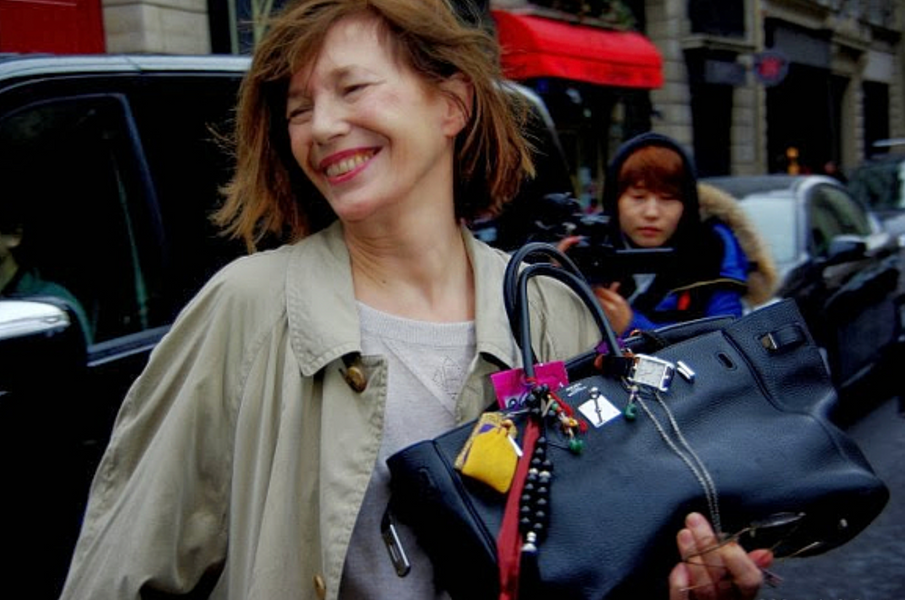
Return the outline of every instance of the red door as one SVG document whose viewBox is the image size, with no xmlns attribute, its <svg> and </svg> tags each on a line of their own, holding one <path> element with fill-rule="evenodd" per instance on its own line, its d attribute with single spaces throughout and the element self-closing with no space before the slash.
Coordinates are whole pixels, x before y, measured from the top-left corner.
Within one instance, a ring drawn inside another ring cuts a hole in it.
<svg viewBox="0 0 905 600">
<path fill-rule="evenodd" d="M 105 46 L 101 7 L 101 0 L 0 0 L 0 52 L 44 52 L 64 54 L 89 53 L 104 53 Z"/>
</svg>

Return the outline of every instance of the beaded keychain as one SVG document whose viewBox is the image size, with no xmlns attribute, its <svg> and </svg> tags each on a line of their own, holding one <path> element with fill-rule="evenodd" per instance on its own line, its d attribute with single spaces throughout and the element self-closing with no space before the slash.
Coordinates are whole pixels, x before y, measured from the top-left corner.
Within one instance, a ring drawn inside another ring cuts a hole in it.
<svg viewBox="0 0 905 600">
<path fill-rule="evenodd" d="M 546 421 L 558 424 L 561 430 L 569 439 L 569 450 L 575 454 L 580 454 L 584 448 L 584 441 L 577 434 L 586 432 L 588 424 L 575 418 L 572 407 L 565 403 L 546 385 L 541 384 L 533 387 L 525 402 L 530 418 L 539 428 L 539 435 L 535 441 L 526 477 L 519 501 L 519 529 L 525 539 L 521 549 L 524 553 L 536 553 L 539 544 L 544 538 L 549 522 L 549 510 L 550 488 L 552 482 L 553 464 L 547 455 Z"/>
</svg>

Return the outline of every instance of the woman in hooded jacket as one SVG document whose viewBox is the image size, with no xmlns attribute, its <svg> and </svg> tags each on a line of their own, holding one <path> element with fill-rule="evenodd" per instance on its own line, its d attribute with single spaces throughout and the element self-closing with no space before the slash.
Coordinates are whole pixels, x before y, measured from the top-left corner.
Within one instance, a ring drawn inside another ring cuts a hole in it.
<svg viewBox="0 0 905 600">
<path fill-rule="evenodd" d="M 745 307 L 760 304 L 770 297 L 776 278 L 775 268 L 766 247 L 733 198 L 713 186 L 698 183 L 692 160 L 676 141 L 662 134 L 646 133 L 628 140 L 620 147 L 609 167 L 603 192 L 603 212 L 610 216 L 611 238 L 617 247 L 633 249 L 672 248 L 672 253 L 655 273 L 640 273 L 595 288 L 595 293 L 617 332 L 623 335 L 708 316 L 740 316 Z M 566 239 L 559 248 L 569 248 L 575 240 Z"/>
</svg>

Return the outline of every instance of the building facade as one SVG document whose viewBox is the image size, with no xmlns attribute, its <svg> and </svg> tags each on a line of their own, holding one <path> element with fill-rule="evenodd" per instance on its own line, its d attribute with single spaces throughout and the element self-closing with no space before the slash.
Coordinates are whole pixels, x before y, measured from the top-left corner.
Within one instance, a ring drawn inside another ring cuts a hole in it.
<svg viewBox="0 0 905 600">
<path fill-rule="evenodd" d="M 702 175 L 747 174 L 790 170 L 821 172 L 830 161 L 848 170 L 873 153 L 875 141 L 905 137 L 905 3 L 897 0 L 502 0 L 478 0 L 496 28 L 504 48 L 504 64 L 510 76 L 530 86 L 548 103 L 572 169 L 576 194 L 589 206 L 599 198 L 605 166 L 621 140 L 650 129 L 673 136 L 692 152 Z M 0 51 L 24 51 L 194 54 L 247 52 L 253 45 L 262 17 L 286 0 L 74 0 L 65 4 L 26 0 L 0 0 Z"/>
<path fill-rule="evenodd" d="M 675 136 L 692 149 L 702 174 L 748 174 L 789 170 L 789 157 L 797 155 L 797 169 L 806 172 L 822 172 L 829 161 L 848 170 L 873 152 L 874 141 L 905 135 L 905 54 L 902 40 L 905 6 L 899 0 L 722 0 L 718 3 L 704 0 L 646 0 L 648 34 L 664 55 L 665 86 L 652 92 L 652 103 L 664 118 L 653 120 L 653 128 Z"/>
<path fill-rule="evenodd" d="M 655 109 L 651 103 L 651 91 L 664 86 L 664 59 L 661 51 L 644 33 L 644 9 L 639 2 L 634 10 L 625 2 L 574 2 L 576 13 L 567 12 L 571 3 L 562 1 L 527 3 L 521 0 L 491 0 L 489 13 L 502 48 L 502 66 L 506 76 L 533 88 L 545 102 L 557 127 L 561 143 L 572 171 L 573 191 L 586 209 L 599 205 L 606 166 L 615 148 L 628 137 L 651 129 Z"/>
<path fill-rule="evenodd" d="M 593 102 L 606 113 L 603 119 L 588 123 L 591 134 L 597 136 L 598 159 L 608 159 L 617 144 L 642 128 L 658 131 L 676 138 L 692 152 L 701 175 L 750 174 L 787 171 L 824 172 L 831 162 L 845 172 L 876 151 L 874 143 L 883 139 L 905 137 L 905 47 L 902 40 L 905 4 L 896 0 L 645 0 L 639 3 L 624 3 L 636 16 L 635 25 L 655 45 L 662 59 L 662 84 L 645 89 L 622 89 L 598 86 L 581 97 L 598 96 Z M 578 111 L 553 98 L 547 98 L 573 160 L 579 194 L 587 177 L 588 155 L 569 142 Z M 523 11 L 547 2 L 526 3 L 520 0 L 490 0 L 497 10 Z M 597 164 L 592 181 L 599 190 L 601 164 Z M 557 81 L 573 97 L 574 82 Z M 584 18 L 587 25 L 600 25 Z"/>
</svg>

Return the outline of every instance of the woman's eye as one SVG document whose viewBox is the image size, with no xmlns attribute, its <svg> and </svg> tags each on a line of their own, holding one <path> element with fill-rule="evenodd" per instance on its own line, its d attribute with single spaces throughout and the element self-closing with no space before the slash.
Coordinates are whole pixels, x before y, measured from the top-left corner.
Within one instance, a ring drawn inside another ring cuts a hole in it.
<svg viewBox="0 0 905 600">
<path fill-rule="evenodd" d="M 358 84 L 353 84 L 345 86 L 342 91 L 344 95 L 351 95 L 362 90 L 367 86 L 363 83 L 356 83 Z"/>
<path fill-rule="evenodd" d="M 290 109 L 287 114 L 287 120 L 292 123 L 296 123 L 304 121 L 310 116 L 311 112 L 311 107 L 307 106 L 299 106 Z"/>
</svg>

